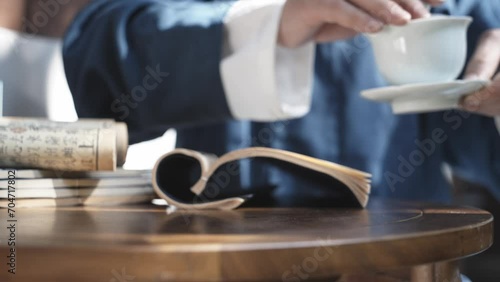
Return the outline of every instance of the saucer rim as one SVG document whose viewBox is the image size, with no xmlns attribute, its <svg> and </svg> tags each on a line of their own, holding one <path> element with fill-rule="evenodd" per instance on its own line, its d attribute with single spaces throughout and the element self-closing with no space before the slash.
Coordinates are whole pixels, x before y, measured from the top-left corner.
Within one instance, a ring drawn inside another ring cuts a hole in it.
<svg viewBox="0 0 500 282">
<path fill-rule="evenodd" d="M 473 19 L 471 16 L 452 16 L 437 14 L 430 17 L 428 17 L 420 18 L 411 20 L 407 25 L 416 24 L 424 22 L 439 21 L 445 21 L 443 20 L 450 21 L 462 21 L 464 20 L 472 23 Z"/>
<path fill-rule="evenodd" d="M 490 82 L 489 80 L 479 79 L 475 79 L 473 80 L 457 80 L 445 82 L 418 83 L 409 84 L 403 85 L 391 85 L 387 86 L 368 89 L 361 91 L 361 96 L 366 99 L 373 101 L 384 102 L 391 101 L 399 97 L 388 98 L 380 99 L 382 98 L 372 97 L 375 96 L 380 95 L 380 92 L 386 93 L 389 91 L 402 91 L 406 89 L 412 89 L 420 87 L 446 86 L 457 86 L 466 84 L 479 83 L 486 87 Z"/>
</svg>

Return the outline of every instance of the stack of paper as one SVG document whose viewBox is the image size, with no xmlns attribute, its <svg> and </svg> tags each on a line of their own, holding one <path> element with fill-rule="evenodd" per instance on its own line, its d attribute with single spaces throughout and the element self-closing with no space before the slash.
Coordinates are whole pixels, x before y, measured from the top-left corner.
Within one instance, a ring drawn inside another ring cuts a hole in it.
<svg viewBox="0 0 500 282">
<path fill-rule="evenodd" d="M 0 208 L 22 207 L 64 206 L 87 205 L 113 205 L 149 202 L 153 199 L 155 194 L 152 187 L 150 171 L 125 170 L 121 169 L 113 172 L 69 172 L 28 169 L 0 169 Z"/>
</svg>

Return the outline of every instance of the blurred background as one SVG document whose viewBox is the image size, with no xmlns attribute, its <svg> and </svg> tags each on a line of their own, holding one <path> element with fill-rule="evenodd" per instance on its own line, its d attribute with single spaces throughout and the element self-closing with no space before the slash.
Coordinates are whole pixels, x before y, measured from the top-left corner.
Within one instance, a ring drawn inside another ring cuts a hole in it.
<svg viewBox="0 0 500 282">
<path fill-rule="evenodd" d="M 61 50 L 63 37 L 67 28 L 77 13 L 92 0 L 0 0 L 0 78 L 4 83 L 3 115 L 8 116 L 46 117 L 58 121 L 75 121 L 77 117 L 70 92 L 65 77 Z M 125 167 L 129 169 L 150 169 L 159 156 L 173 149 L 175 142 L 175 130 L 170 130 L 162 137 L 154 140 L 130 146 Z"/>
</svg>

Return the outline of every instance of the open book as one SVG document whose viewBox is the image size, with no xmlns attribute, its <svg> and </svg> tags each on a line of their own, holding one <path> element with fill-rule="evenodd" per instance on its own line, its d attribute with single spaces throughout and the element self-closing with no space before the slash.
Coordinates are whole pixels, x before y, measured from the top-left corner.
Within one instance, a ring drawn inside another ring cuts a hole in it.
<svg viewBox="0 0 500 282">
<path fill-rule="evenodd" d="M 364 208 L 367 204 L 370 192 L 370 174 L 341 165 L 288 151 L 259 147 L 253 147 L 230 152 L 218 158 L 213 155 L 185 149 L 176 149 L 162 156 L 155 165 L 152 174 L 153 187 L 157 194 L 170 205 L 184 209 L 235 209 L 249 199 L 248 195 L 214 200 L 193 200 L 192 195 L 199 196 L 203 194 L 208 184 L 218 169 L 235 161 L 247 159 L 260 158 L 278 162 L 285 166 L 293 166 L 304 171 L 310 171 L 326 175 L 331 182 L 327 181 L 326 185 L 331 185 L 332 189 L 337 189 L 334 184 L 339 182 L 352 193 L 359 204 Z M 191 190 L 192 194 L 188 191 L 179 191 L 179 189 Z M 235 168 L 228 168 L 229 171 Z"/>
</svg>

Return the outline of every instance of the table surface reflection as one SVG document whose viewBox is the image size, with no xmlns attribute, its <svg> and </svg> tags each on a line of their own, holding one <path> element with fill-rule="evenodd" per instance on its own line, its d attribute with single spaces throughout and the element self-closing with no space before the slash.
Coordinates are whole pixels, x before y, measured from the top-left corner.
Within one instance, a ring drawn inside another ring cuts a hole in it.
<svg viewBox="0 0 500 282">
<path fill-rule="evenodd" d="M 0 281 L 67 281 L 68 274 L 74 275 L 71 281 L 155 281 L 191 280 L 196 281 L 252 279 L 251 280 L 281 280 L 294 277 L 294 265 L 308 267 L 307 279 L 333 277 L 342 273 L 362 271 L 376 271 L 404 266 L 422 265 L 440 261 L 455 260 L 483 251 L 491 245 L 493 220 L 491 214 L 478 209 L 439 205 L 382 201 L 372 201 L 367 209 L 347 208 L 295 208 L 248 208 L 229 211 L 176 211 L 167 213 L 164 207 L 152 206 L 47 208 L 17 209 L 17 275 L 9 275 L 6 270 L 0 272 Z M 0 255 L 9 253 L 4 239 L 9 235 L 2 227 Z"/>
</svg>

